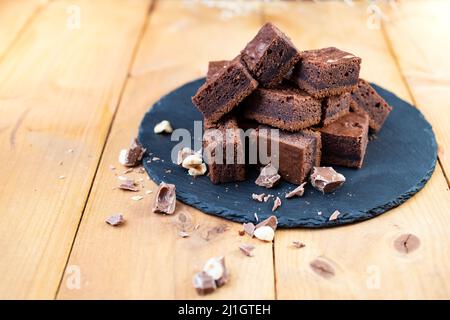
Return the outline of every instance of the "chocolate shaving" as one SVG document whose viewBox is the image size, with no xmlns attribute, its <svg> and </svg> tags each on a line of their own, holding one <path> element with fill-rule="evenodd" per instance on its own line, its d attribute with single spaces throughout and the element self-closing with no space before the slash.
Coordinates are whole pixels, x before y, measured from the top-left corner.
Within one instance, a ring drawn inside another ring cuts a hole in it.
<svg viewBox="0 0 450 320">
<path fill-rule="evenodd" d="M 398 237 L 394 242 L 394 246 L 397 251 L 407 254 L 417 249 L 420 245 L 420 239 L 416 236 L 412 234 L 403 234 Z"/>
<path fill-rule="evenodd" d="M 252 257 L 253 255 L 252 251 L 253 251 L 255 247 L 254 246 L 250 244 L 246 244 L 244 243 L 239 246 L 240 251 L 245 255 L 249 257 Z"/>
<path fill-rule="evenodd" d="M 175 185 L 162 182 L 159 186 L 155 196 L 153 207 L 153 212 L 156 213 L 172 214 L 175 212 L 176 202 L 176 189 Z"/>
<path fill-rule="evenodd" d="M 122 214 L 115 214 L 117 215 L 112 215 L 105 220 L 106 223 L 112 226 L 116 226 L 120 225 L 124 223 L 124 219 Z"/>
<path fill-rule="evenodd" d="M 259 202 L 263 202 L 265 194 L 264 193 L 260 194 L 257 194 L 253 193 L 252 195 L 252 199 L 257 201 Z"/>
<path fill-rule="evenodd" d="M 243 228 L 246 233 L 252 237 L 253 237 L 254 230 L 256 229 L 255 225 L 253 223 L 249 222 L 250 223 L 245 223 L 243 224 Z"/>
<path fill-rule="evenodd" d="M 281 204 L 281 199 L 279 197 L 275 197 L 277 198 L 274 201 L 273 207 L 272 208 L 272 212 L 276 211 L 281 205 L 282 203 Z"/>
<path fill-rule="evenodd" d="M 346 181 L 345 177 L 341 174 L 337 172 L 331 167 L 314 167 L 310 176 L 312 186 L 323 193 L 328 193 L 332 192 L 342 185 Z"/>
<path fill-rule="evenodd" d="M 118 179 L 122 181 L 121 182 L 118 187 L 118 188 L 123 190 L 135 192 L 139 191 L 139 190 L 136 185 L 135 181 L 131 179 L 126 178 L 124 179 Z"/>
<path fill-rule="evenodd" d="M 271 216 L 257 224 L 255 228 L 258 228 L 264 226 L 268 226 L 272 228 L 275 231 L 277 227 L 278 221 L 276 216 L 273 215 Z"/>
<path fill-rule="evenodd" d="M 305 191 L 304 187 L 306 184 L 306 182 L 303 183 L 293 190 L 286 194 L 285 198 L 300 197 L 302 197 L 304 195 L 304 191 Z"/>
<path fill-rule="evenodd" d="M 317 259 L 313 260 L 310 264 L 311 269 L 319 275 L 327 279 L 333 277 L 335 274 L 334 268 L 327 262 L 323 260 Z"/>
<path fill-rule="evenodd" d="M 337 210 L 336 209 L 330 217 L 329 216 L 329 221 L 333 221 L 337 219 L 341 213 Z"/>
<path fill-rule="evenodd" d="M 141 146 L 137 139 L 134 139 L 130 146 L 128 150 L 124 149 L 120 152 L 119 158 L 119 162 L 123 165 L 129 167 L 133 167 L 139 165 L 146 150 L 146 149 Z"/>
<path fill-rule="evenodd" d="M 292 244 L 294 247 L 299 249 L 305 247 L 305 244 L 299 241 L 293 241 Z"/>
<path fill-rule="evenodd" d="M 268 165 L 262 168 L 260 174 L 256 180 L 255 183 L 260 186 L 267 188 L 271 188 L 275 186 L 279 181 L 281 177 L 278 173 L 278 171 L 275 167 L 270 164 L 268 164 Z"/>
<path fill-rule="evenodd" d="M 215 280 L 209 275 L 205 272 L 201 271 L 203 272 L 196 273 L 193 278 L 193 283 L 194 287 L 199 295 L 205 295 L 214 292 L 217 288 Z"/>
</svg>

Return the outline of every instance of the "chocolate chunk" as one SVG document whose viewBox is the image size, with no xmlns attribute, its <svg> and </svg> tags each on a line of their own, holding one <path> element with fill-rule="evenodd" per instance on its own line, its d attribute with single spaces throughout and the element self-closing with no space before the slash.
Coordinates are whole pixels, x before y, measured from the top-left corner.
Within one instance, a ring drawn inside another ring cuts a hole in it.
<svg viewBox="0 0 450 320">
<path fill-rule="evenodd" d="M 133 167 L 139 165 L 146 150 L 146 149 L 141 146 L 137 139 L 134 139 L 130 146 L 128 150 L 125 149 L 121 150 L 119 157 L 119 162 L 123 165 L 129 167 Z"/>
<path fill-rule="evenodd" d="M 253 234 L 255 229 L 255 225 L 253 223 L 249 222 L 250 223 L 244 223 L 243 226 L 244 231 L 252 237 L 253 237 Z"/>
<path fill-rule="evenodd" d="M 153 212 L 156 213 L 172 214 L 175 212 L 176 202 L 176 189 L 175 185 L 162 182 L 159 186 L 158 190 L 156 194 L 153 206 Z"/>
<path fill-rule="evenodd" d="M 221 287 L 222 286 L 227 282 L 229 277 L 228 274 L 225 263 L 225 258 L 223 257 L 216 257 L 209 259 L 205 264 L 203 270 L 205 272 L 214 279 L 215 282 L 217 287 Z"/>
<path fill-rule="evenodd" d="M 342 185 L 345 181 L 345 177 L 341 174 L 337 172 L 331 167 L 313 167 L 313 169 L 310 177 L 311 179 L 311 183 L 313 187 L 320 191 L 324 193 L 328 193 L 332 192 Z"/>
<path fill-rule="evenodd" d="M 274 200 L 273 209 L 272 207 L 272 212 L 276 211 L 281 205 L 282 203 L 281 204 L 281 199 L 279 197 L 275 197 L 277 198 Z"/>
<path fill-rule="evenodd" d="M 300 197 L 302 197 L 304 193 L 304 186 L 305 186 L 307 182 L 305 182 L 293 190 L 286 194 L 285 198 Z"/>
<path fill-rule="evenodd" d="M 281 177 L 278 173 L 278 171 L 275 167 L 270 164 L 268 164 L 268 165 L 262 168 L 260 174 L 256 180 L 255 183 L 260 186 L 268 188 L 271 188 L 275 186 L 279 181 Z"/>
<path fill-rule="evenodd" d="M 253 193 L 252 195 L 252 199 L 257 201 L 259 202 L 263 202 L 265 194 L 264 193 L 258 194 Z"/>
<path fill-rule="evenodd" d="M 257 228 L 264 226 L 268 226 L 272 228 L 275 231 L 277 227 L 278 221 L 276 216 L 274 215 L 271 216 L 257 224 L 256 227 Z"/>
<path fill-rule="evenodd" d="M 253 251 L 255 247 L 253 245 L 249 244 L 241 244 L 239 247 L 242 253 L 249 257 L 252 257 L 253 255 L 252 251 Z"/>
<path fill-rule="evenodd" d="M 118 187 L 119 189 L 136 192 L 140 190 L 136 187 L 136 184 L 134 180 L 126 178 L 126 179 L 121 180 L 121 182 Z"/>
<path fill-rule="evenodd" d="M 120 225 L 124 223 L 124 219 L 122 214 L 117 214 L 109 217 L 105 220 L 106 223 L 112 226 L 116 226 Z"/>
<path fill-rule="evenodd" d="M 217 288 L 215 280 L 209 275 L 205 272 L 199 272 L 194 275 L 193 282 L 194 287 L 199 295 L 205 295 L 214 292 Z"/>
</svg>

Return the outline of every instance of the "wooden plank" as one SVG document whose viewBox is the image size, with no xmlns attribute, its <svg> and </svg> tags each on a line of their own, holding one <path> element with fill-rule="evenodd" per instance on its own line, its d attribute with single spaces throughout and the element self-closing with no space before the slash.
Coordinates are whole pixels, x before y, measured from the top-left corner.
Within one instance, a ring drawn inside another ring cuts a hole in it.
<svg viewBox="0 0 450 320">
<path fill-rule="evenodd" d="M 46 5 L 48 1 L 46 0 L 23 0 L 19 1 L 15 0 L 2 0 L 0 3 L 0 60 L 11 45 L 19 35 L 20 33 L 36 12 Z"/>
<path fill-rule="evenodd" d="M 53 2 L 30 24 L 8 52 L 0 65 L 0 164 L 0 174 L 2 181 L 0 225 L 0 272 L 2 276 L 0 287 L 0 298 L 53 298 L 57 290 L 80 218 L 128 70 L 131 58 L 145 19 L 149 1 L 81 1 L 63 1 Z M 77 12 L 81 13 L 81 20 L 77 20 Z"/>
<path fill-rule="evenodd" d="M 191 237 L 183 239 L 177 235 L 177 230 L 172 223 L 172 218 L 151 213 L 153 195 L 144 195 L 144 199 L 138 202 L 130 200 L 131 194 L 118 190 L 111 190 L 117 183 L 117 178 L 109 168 L 111 164 L 117 166 L 117 157 L 120 150 L 128 145 L 148 107 L 164 94 L 182 84 L 205 74 L 208 60 L 232 58 L 258 30 L 261 20 L 257 9 L 245 15 L 221 20 L 219 10 L 198 4 L 189 4 L 178 1 L 159 1 L 150 18 L 148 28 L 145 34 L 108 141 L 70 259 L 68 266 L 77 266 L 81 272 L 82 284 L 80 290 L 73 290 L 71 285 L 72 273 L 68 272 L 62 283 L 58 298 L 65 299 L 83 298 L 190 299 L 200 298 L 192 287 L 192 275 L 201 269 L 203 263 L 211 257 L 225 255 L 232 278 L 227 285 L 205 298 L 218 299 L 265 299 L 274 298 L 273 258 L 271 244 L 258 243 L 254 257 L 248 258 L 238 251 L 238 244 L 244 241 L 252 242 L 249 238 L 238 236 L 239 225 L 206 215 L 194 209 L 177 203 L 177 212 L 189 212 L 200 227 Z M 128 222 L 123 227 L 114 229 L 104 223 L 105 218 L 115 212 L 123 212 Z M 223 223 L 230 229 L 208 241 L 202 238 L 202 233 Z M 153 182 L 145 180 L 145 189 L 155 192 L 156 188 Z"/>
<path fill-rule="evenodd" d="M 450 128 L 448 124 L 450 122 L 449 103 L 448 97 L 450 93 L 450 62 L 448 58 L 448 53 L 450 49 L 450 36 L 447 31 L 450 30 L 450 20 L 447 15 L 450 10 L 450 2 L 439 1 L 416 1 L 405 3 L 399 3 L 396 10 L 386 6 L 385 11 L 389 19 L 383 26 L 394 54 L 398 61 L 399 66 L 410 89 L 415 102 L 431 123 L 438 140 L 440 162 L 448 178 L 450 172 Z"/>
<path fill-rule="evenodd" d="M 450 273 L 448 267 L 450 252 L 450 237 L 448 231 L 450 224 L 449 210 L 450 202 L 443 174 L 439 166 L 431 179 L 424 189 L 405 204 L 380 217 L 361 223 L 344 227 L 320 230 L 283 230 L 277 232 L 275 244 L 275 261 L 277 297 L 281 299 L 315 299 L 374 298 L 378 299 L 401 298 L 450 298 Z M 290 36 L 300 49 L 309 49 L 335 45 L 363 57 L 362 76 L 381 85 L 410 101 L 410 97 L 381 31 L 366 29 L 366 3 L 355 3 L 352 7 L 342 3 L 325 2 L 307 3 L 291 3 L 287 10 L 284 4 L 268 4 L 264 7 L 265 19 L 274 22 Z M 409 254 L 402 254 L 396 251 L 393 246 L 394 239 L 403 233 L 412 233 L 418 236 L 422 242 L 419 249 Z M 310 267 L 310 263 L 317 258 L 324 260 L 334 268 L 335 275 L 328 278 L 318 274 Z M 302 249 L 294 249 L 291 244 L 294 240 L 303 241 L 307 246 Z"/>
</svg>

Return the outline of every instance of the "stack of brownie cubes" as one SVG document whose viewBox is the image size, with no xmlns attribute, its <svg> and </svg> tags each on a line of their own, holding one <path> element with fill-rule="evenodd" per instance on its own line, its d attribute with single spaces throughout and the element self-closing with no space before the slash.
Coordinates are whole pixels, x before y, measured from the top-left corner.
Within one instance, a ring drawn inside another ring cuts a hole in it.
<svg viewBox="0 0 450 320">
<path fill-rule="evenodd" d="M 312 167 L 323 165 L 334 165 L 358 168 L 362 168 L 368 139 L 368 132 L 378 132 L 392 108 L 376 92 L 367 81 L 359 78 L 361 58 L 333 47 L 299 52 L 290 39 L 271 23 L 267 23 L 260 30 L 254 39 L 250 41 L 237 57 L 230 61 L 220 61 L 210 62 L 206 81 L 191 100 L 203 114 L 205 133 L 203 141 L 204 149 L 211 151 L 204 154 L 208 159 L 210 180 L 214 183 L 241 181 L 246 178 L 246 167 L 242 160 L 245 143 L 239 129 L 253 127 L 252 135 L 259 141 L 263 141 L 266 148 L 276 141 L 279 145 L 278 155 L 268 155 L 277 158 L 279 173 L 284 180 L 299 185 L 307 179 Z M 215 152 L 222 149 L 225 157 L 225 148 L 234 148 L 234 159 L 224 159 L 217 161 Z M 270 128 L 279 128 L 279 134 L 275 136 L 270 135 Z M 236 133 L 226 135 L 226 131 Z M 219 136 L 213 132 L 224 133 Z"/>
</svg>

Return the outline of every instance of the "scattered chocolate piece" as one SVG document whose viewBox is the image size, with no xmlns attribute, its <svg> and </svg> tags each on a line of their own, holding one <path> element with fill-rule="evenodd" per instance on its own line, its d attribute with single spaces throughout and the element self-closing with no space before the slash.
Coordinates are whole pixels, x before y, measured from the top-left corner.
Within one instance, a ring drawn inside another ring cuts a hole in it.
<svg viewBox="0 0 450 320">
<path fill-rule="evenodd" d="M 122 214 L 115 214 L 117 215 L 112 215 L 105 220 L 106 223 L 112 226 L 116 226 L 120 225 L 124 223 L 124 219 Z"/>
<path fill-rule="evenodd" d="M 155 125 L 154 129 L 154 133 L 158 133 L 156 134 L 163 133 L 172 133 L 173 131 L 173 130 L 169 121 L 165 120 L 162 121 Z"/>
<path fill-rule="evenodd" d="M 158 190 L 156 194 L 153 206 L 153 212 L 156 213 L 172 214 L 175 212 L 176 200 L 176 189 L 175 185 L 162 182 L 159 186 Z"/>
<path fill-rule="evenodd" d="M 139 191 L 134 180 L 130 179 L 129 179 L 125 177 L 125 179 L 120 178 L 118 179 L 122 181 L 121 182 L 118 187 L 120 189 L 135 192 Z"/>
<path fill-rule="evenodd" d="M 249 222 L 250 223 L 245 223 L 243 224 L 243 228 L 245 232 L 246 233 L 252 237 L 253 237 L 254 232 L 256 227 L 255 226 L 253 223 Z"/>
<path fill-rule="evenodd" d="M 272 199 L 273 195 L 268 195 L 264 197 L 263 200 L 265 202 L 267 202 L 271 197 Z"/>
<path fill-rule="evenodd" d="M 253 193 L 252 195 L 252 199 L 257 201 L 259 202 L 263 202 L 264 197 L 265 195 L 264 193 L 260 194 L 257 194 Z"/>
<path fill-rule="evenodd" d="M 215 280 L 209 275 L 205 272 L 199 272 L 194 275 L 193 282 L 194 287 L 199 295 L 205 295 L 211 293 L 216 290 L 217 286 Z"/>
<path fill-rule="evenodd" d="M 299 241 L 293 241 L 292 244 L 294 247 L 299 249 L 305 247 L 305 244 Z"/>
<path fill-rule="evenodd" d="M 255 183 L 260 186 L 267 188 L 271 188 L 275 186 L 279 181 L 281 177 L 278 173 L 278 171 L 275 167 L 270 164 L 268 164 L 268 165 L 262 168 L 260 174 L 256 180 Z"/>
<path fill-rule="evenodd" d="M 177 158 L 177 165 L 179 165 L 181 166 L 184 160 L 185 159 L 189 156 L 192 155 L 196 154 L 195 153 L 192 149 L 185 147 L 178 151 Z"/>
<path fill-rule="evenodd" d="M 312 186 L 323 193 L 328 193 L 332 192 L 342 185 L 345 181 L 345 177 L 341 174 L 337 172 L 331 167 L 313 167 L 313 169 L 310 177 Z"/>
<path fill-rule="evenodd" d="M 310 264 L 311 269 L 319 275 L 325 278 L 330 278 L 334 276 L 335 274 L 334 268 L 327 262 L 323 260 L 317 259 L 313 260 Z"/>
<path fill-rule="evenodd" d="M 420 239 L 416 236 L 412 234 L 403 234 L 396 238 L 394 242 L 394 248 L 399 252 L 407 254 L 417 249 L 420 245 Z"/>
<path fill-rule="evenodd" d="M 341 213 L 342 212 L 340 212 L 337 210 L 336 209 L 330 217 L 329 216 L 329 221 L 333 221 L 337 219 Z"/>
<path fill-rule="evenodd" d="M 276 211 L 281 205 L 282 203 L 281 204 L 281 199 L 279 197 L 275 197 L 277 198 L 274 201 L 273 207 L 272 208 L 272 212 Z"/>
<path fill-rule="evenodd" d="M 254 232 L 254 236 L 260 240 L 266 241 L 269 242 L 273 240 L 274 238 L 274 230 L 269 226 L 261 226 L 263 227 L 256 228 Z"/>
<path fill-rule="evenodd" d="M 138 165 L 141 161 L 146 149 L 141 146 L 137 139 L 134 139 L 130 146 L 128 150 L 126 149 L 121 150 L 120 154 L 119 155 L 119 162 L 123 165 L 129 167 L 133 167 Z"/>
<path fill-rule="evenodd" d="M 240 251 L 245 255 L 249 257 L 252 257 L 253 255 L 252 251 L 253 251 L 255 247 L 253 245 L 249 244 L 248 244 L 242 243 L 244 244 L 240 244 L 239 247 Z"/>
<path fill-rule="evenodd" d="M 304 186 L 305 186 L 307 182 L 305 182 L 303 183 L 293 190 L 286 194 L 285 198 L 301 197 L 304 195 Z"/>
<path fill-rule="evenodd" d="M 257 224 L 255 228 L 258 228 L 264 226 L 268 226 L 272 228 L 275 231 L 277 227 L 278 221 L 276 216 L 273 215 L 271 216 Z"/>
<path fill-rule="evenodd" d="M 238 233 L 240 236 L 244 236 L 246 232 L 244 231 L 246 230 L 239 230 Z"/>
<path fill-rule="evenodd" d="M 224 285 L 228 280 L 228 273 L 225 264 L 225 258 L 223 257 L 215 257 L 210 259 L 206 262 L 204 266 L 203 271 L 213 278 L 215 282 L 217 287 L 220 287 Z"/>
</svg>

